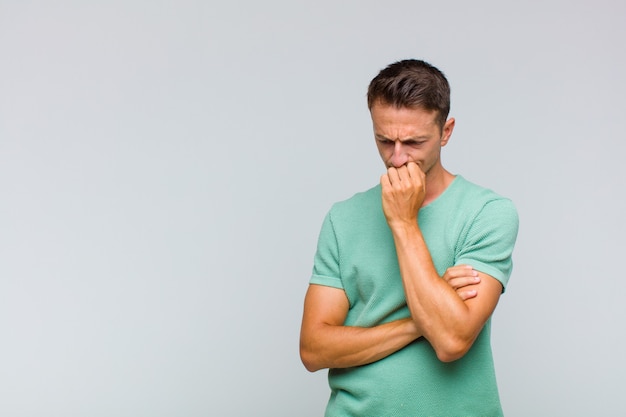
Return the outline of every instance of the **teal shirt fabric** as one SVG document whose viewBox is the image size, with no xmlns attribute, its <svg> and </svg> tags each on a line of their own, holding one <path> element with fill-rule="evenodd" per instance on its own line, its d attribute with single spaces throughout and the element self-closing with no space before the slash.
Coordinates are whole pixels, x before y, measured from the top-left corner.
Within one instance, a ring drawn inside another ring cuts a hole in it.
<svg viewBox="0 0 626 417">
<path fill-rule="evenodd" d="M 429 342 L 422 337 L 382 360 L 367 365 L 343 369 L 330 369 L 328 376 L 331 393 L 325 416 L 339 417 L 344 416 L 403 416 L 501 416 L 502 412 L 497 388 L 490 344 L 490 319 L 468 353 L 459 360 L 449 363 L 440 362 Z M 381 186 L 377 186 L 334 205 L 325 217 L 321 230 L 310 283 L 344 289 L 350 306 L 344 325 L 349 326 L 370 327 L 409 316 L 393 238 L 382 211 Z M 442 276 L 448 267 L 460 264 L 468 264 L 500 281 L 505 289 L 512 270 L 512 253 L 517 235 L 518 221 L 517 211 L 511 201 L 474 184 L 457 175 L 454 180 L 437 199 L 419 211 L 418 222 L 438 273 Z"/>
</svg>

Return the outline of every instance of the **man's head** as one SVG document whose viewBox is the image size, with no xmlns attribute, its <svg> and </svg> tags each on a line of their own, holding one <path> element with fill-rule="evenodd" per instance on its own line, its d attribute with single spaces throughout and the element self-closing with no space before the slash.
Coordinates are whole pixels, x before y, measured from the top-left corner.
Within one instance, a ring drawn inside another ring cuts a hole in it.
<svg viewBox="0 0 626 417">
<path fill-rule="evenodd" d="M 442 130 L 447 119 L 450 108 L 450 88 L 447 80 L 443 73 L 433 66 L 421 60 L 408 59 L 393 63 L 382 70 L 370 83 L 367 94 L 368 106 L 370 110 L 376 103 L 400 108 L 419 108 L 437 112 L 437 123 Z"/>
<path fill-rule="evenodd" d="M 452 133 L 455 123 L 454 118 L 447 119 L 450 106 L 450 92 L 449 85 L 444 75 L 437 69 L 424 61 L 414 60 L 403 60 L 390 65 L 384 69 L 372 80 L 368 89 L 368 104 L 372 119 L 376 144 L 381 157 L 387 168 L 393 167 L 397 168 L 414 161 L 426 175 L 438 175 L 444 172 L 440 157 L 441 148 L 447 144 Z"/>
</svg>

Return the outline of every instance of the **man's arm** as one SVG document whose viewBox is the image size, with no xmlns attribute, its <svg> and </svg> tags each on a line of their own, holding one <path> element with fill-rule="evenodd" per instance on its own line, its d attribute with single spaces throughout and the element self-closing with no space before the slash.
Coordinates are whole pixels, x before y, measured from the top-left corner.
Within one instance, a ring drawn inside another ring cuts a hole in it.
<svg viewBox="0 0 626 417">
<path fill-rule="evenodd" d="M 407 301 L 411 315 L 419 330 L 432 345 L 440 360 L 447 362 L 461 358 L 470 348 L 486 322 L 495 309 L 502 290 L 500 282 L 488 275 L 479 272 L 480 283 L 476 284 L 479 296 L 465 302 L 461 301 L 452 288 L 439 279 L 426 245 L 420 231 L 416 230 L 405 230 L 394 234 L 401 274 L 403 279 Z"/>
<path fill-rule="evenodd" d="M 324 368 L 343 368 L 363 365 L 377 361 L 402 348 L 416 339 L 420 336 L 411 318 L 402 319 L 369 328 L 344 326 L 344 322 L 349 309 L 349 303 L 344 290 L 320 285 L 310 284 L 305 299 L 300 341 L 300 355 L 306 369 L 312 372 Z"/>
<path fill-rule="evenodd" d="M 497 305 L 502 289 L 500 282 L 486 274 L 479 273 L 480 281 L 475 287 L 478 291 L 478 296 L 464 302 L 450 285 L 440 279 L 416 219 L 425 194 L 425 175 L 414 162 L 397 169 L 391 168 L 381 179 L 383 194 L 383 209 L 393 235 L 409 310 L 418 330 L 431 344 L 441 361 L 452 361 L 460 358 L 468 351 Z"/>
<path fill-rule="evenodd" d="M 325 368 L 343 368 L 363 365 L 377 361 L 395 352 L 420 337 L 416 326 L 411 318 L 402 319 L 370 328 L 343 326 L 349 309 L 349 303 L 344 290 L 336 288 L 311 284 L 305 297 L 304 310 L 300 340 L 300 356 L 307 370 L 314 371 Z M 460 300 L 468 300 L 477 296 L 476 285 L 481 281 L 476 271 L 466 264 L 449 268 L 444 275 L 443 279 L 457 295 Z"/>
</svg>

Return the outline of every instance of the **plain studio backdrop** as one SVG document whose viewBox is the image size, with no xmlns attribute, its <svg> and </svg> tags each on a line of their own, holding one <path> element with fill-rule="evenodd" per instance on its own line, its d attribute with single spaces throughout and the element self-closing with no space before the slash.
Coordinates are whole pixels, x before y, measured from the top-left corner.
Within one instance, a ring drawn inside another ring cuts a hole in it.
<svg viewBox="0 0 626 417">
<path fill-rule="evenodd" d="M 383 66 L 403 58 L 423 58 L 442 69 L 452 85 L 452 111 L 458 125 L 443 155 L 444 167 L 513 199 L 522 219 L 510 284 L 494 315 L 492 340 L 503 407 L 507 416 L 623 416 L 625 323 L 623 257 L 626 252 L 624 211 L 626 82 L 626 4 L 618 0 L 515 2 L 491 1 L 307 1 L 0 1 L 0 415 L 14 417 L 321 416 L 329 393 L 325 371 L 309 374 L 299 361 L 298 342 L 301 313 L 321 221 L 332 203 L 377 184 L 384 169 L 375 149 L 365 98 L 367 83 Z"/>
</svg>

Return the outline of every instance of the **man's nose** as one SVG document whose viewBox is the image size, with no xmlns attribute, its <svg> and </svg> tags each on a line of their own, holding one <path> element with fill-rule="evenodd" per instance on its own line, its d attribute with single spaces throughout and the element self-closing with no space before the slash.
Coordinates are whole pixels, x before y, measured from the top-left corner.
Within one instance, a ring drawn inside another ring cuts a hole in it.
<svg viewBox="0 0 626 417">
<path fill-rule="evenodd" d="M 398 168 L 404 165 L 408 162 L 408 156 L 404 150 L 401 142 L 397 141 L 395 144 L 393 153 L 390 161 L 392 165 L 396 168 Z"/>
</svg>

